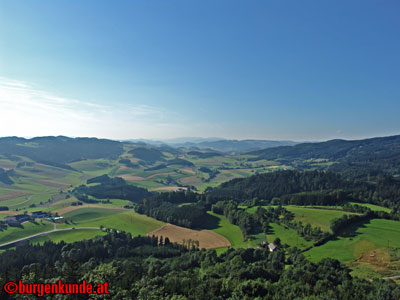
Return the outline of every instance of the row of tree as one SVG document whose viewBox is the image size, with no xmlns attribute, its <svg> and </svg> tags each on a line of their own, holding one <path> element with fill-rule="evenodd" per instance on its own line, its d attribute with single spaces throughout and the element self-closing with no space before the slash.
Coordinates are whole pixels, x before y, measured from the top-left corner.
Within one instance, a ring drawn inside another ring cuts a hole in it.
<svg viewBox="0 0 400 300">
<path fill-rule="evenodd" d="M 234 179 L 228 182 L 222 184 L 216 188 L 209 188 L 206 193 L 211 202 L 215 203 L 220 200 L 233 200 L 239 204 L 251 204 L 258 205 L 279 204 L 308 205 L 339 205 L 345 202 L 352 201 L 370 203 L 387 207 L 400 212 L 400 179 L 389 175 L 378 175 L 373 182 L 369 181 L 364 181 L 342 178 L 339 174 L 319 171 L 307 171 L 303 172 L 288 170 L 254 175 L 248 178 L 244 178 Z"/>
<path fill-rule="evenodd" d="M 232 201 L 228 202 L 224 201 L 220 201 L 215 204 L 211 208 L 214 213 L 224 215 L 229 221 L 231 223 L 238 226 L 241 230 L 244 240 L 246 240 L 250 235 L 259 233 L 270 234 L 270 223 L 283 224 L 287 227 L 294 229 L 298 234 L 308 240 L 320 241 L 326 239 L 330 234 L 322 231 L 320 227 L 313 227 L 309 224 L 304 224 L 298 221 L 294 221 L 294 214 L 281 206 L 275 207 L 269 207 L 266 209 L 262 207 L 258 207 L 254 213 L 249 213 L 245 211 L 245 209 L 239 207 Z"/>
</svg>

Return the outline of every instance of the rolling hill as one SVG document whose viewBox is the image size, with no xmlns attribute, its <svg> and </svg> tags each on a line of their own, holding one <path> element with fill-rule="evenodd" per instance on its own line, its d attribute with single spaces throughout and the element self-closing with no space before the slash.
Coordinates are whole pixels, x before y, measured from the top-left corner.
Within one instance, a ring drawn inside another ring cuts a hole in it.
<svg viewBox="0 0 400 300">
<path fill-rule="evenodd" d="M 171 143 L 170 145 L 177 147 L 179 147 L 205 149 L 222 152 L 228 154 L 239 154 L 251 151 L 281 146 L 288 146 L 295 145 L 297 142 L 289 141 L 281 141 L 259 140 L 226 140 L 220 139 L 222 140 L 201 141 L 178 143 Z"/>
<path fill-rule="evenodd" d="M 110 140 L 93 138 L 71 138 L 62 136 L 54 137 L 49 137 L 38 137 L 30 139 L 15 137 L 0 138 L 0 154 L 12 160 L 17 161 L 21 159 L 17 156 L 24 156 L 36 162 L 55 166 L 68 169 L 72 168 L 65 164 L 78 160 L 104 158 L 117 158 L 123 151 L 123 143 Z"/>
<path fill-rule="evenodd" d="M 325 169 L 336 172 L 340 172 L 350 177 L 360 177 L 368 175 L 376 175 L 380 173 L 400 174 L 400 135 L 396 136 L 382 137 L 360 140 L 333 140 L 317 143 L 304 143 L 292 146 L 284 146 L 255 151 L 247 153 L 256 156 L 251 160 L 259 160 L 263 159 L 270 160 L 276 160 L 282 163 L 288 164 L 299 169 L 306 169 L 311 167 L 321 169 Z"/>
</svg>

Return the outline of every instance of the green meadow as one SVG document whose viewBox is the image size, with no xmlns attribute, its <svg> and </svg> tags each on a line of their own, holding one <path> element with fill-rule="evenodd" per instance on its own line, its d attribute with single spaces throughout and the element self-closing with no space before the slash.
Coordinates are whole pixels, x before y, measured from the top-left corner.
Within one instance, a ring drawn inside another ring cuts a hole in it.
<svg viewBox="0 0 400 300">
<path fill-rule="evenodd" d="M 339 218 L 345 214 L 351 214 L 353 213 L 346 212 L 330 207 L 324 207 L 318 208 L 314 207 L 300 206 L 289 205 L 283 207 L 295 215 L 294 218 L 296 221 L 300 221 L 305 224 L 309 224 L 313 226 L 313 227 L 318 226 L 324 231 L 330 232 L 330 224 L 333 219 Z M 247 213 L 253 213 L 257 210 L 258 206 L 251 207 L 247 208 L 243 206 L 242 208 L 246 208 Z M 270 207 L 278 207 L 276 206 L 261 206 L 266 209 Z"/>
<path fill-rule="evenodd" d="M 115 210 L 96 208 L 82 208 L 62 215 L 68 220 L 73 220 L 73 224 L 62 224 L 57 226 L 57 228 L 80 227 L 98 227 L 102 226 L 106 228 L 110 228 L 128 232 L 134 235 L 145 235 L 162 227 L 165 223 L 149 217 L 137 213 L 132 210 Z"/>
<path fill-rule="evenodd" d="M 318 226 L 324 231 L 330 231 L 330 224 L 333 219 L 339 218 L 345 214 L 353 214 L 338 210 L 330 209 L 308 208 L 310 207 L 296 206 L 290 205 L 288 206 L 284 206 L 285 208 L 295 214 L 295 220 L 310 224 L 314 227 Z"/>
<path fill-rule="evenodd" d="M 53 229 L 53 225 L 48 222 L 44 221 L 42 222 L 34 223 L 30 222 L 26 222 L 21 225 L 21 227 L 8 227 L 7 229 L 0 231 L 0 244 L 6 243 L 36 234 L 43 232 L 51 231 Z"/>
<path fill-rule="evenodd" d="M 329 241 L 325 244 L 311 249 L 303 254 L 312 261 L 317 262 L 324 258 L 333 258 L 349 265 L 353 270 L 353 274 L 359 276 L 367 278 L 369 276 L 382 276 L 378 274 L 392 275 L 390 269 L 395 268 L 393 275 L 398 275 L 398 269 L 400 266 L 398 262 L 400 258 L 400 222 L 396 221 L 380 219 L 372 219 L 372 220 L 350 227 L 338 237 L 336 239 Z M 374 250 L 376 253 L 376 257 L 370 257 Z M 356 260 L 361 258 L 361 261 Z"/>
<path fill-rule="evenodd" d="M 337 239 L 329 241 L 325 244 L 321 246 L 315 247 L 306 252 L 305 255 L 313 261 L 318 261 L 326 257 L 335 258 L 345 263 L 350 262 L 354 260 L 365 251 L 371 251 L 375 249 L 389 246 L 390 247 L 400 247 L 400 222 L 396 221 L 380 219 L 373 219 L 368 222 L 351 227 L 338 237 Z"/>
<path fill-rule="evenodd" d="M 294 246 L 300 249 L 303 249 L 308 247 L 312 245 L 314 241 L 306 241 L 304 238 L 297 234 L 297 232 L 293 229 L 288 228 L 283 225 L 273 223 L 270 224 L 271 229 L 270 233 L 266 236 L 267 242 L 272 243 L 276 238 L 280 239 L 282 244 L 287 244 L 294 247 Z"/>
<path fill-rule="evenodd" d="M 102 235 L 106 235 L 107 233 L 101 230 L 85 229 L 74 229 L 76 230 L 60 231 L 54 232 L 31 240 L 30 242 L 33 244 L 42 244 L 47 241 L 51 241 L 57 243 L 63 241 L 67 243 L 84 240 L 90 239 Z"/>
<path fill-rule="evenodd" d="M 64 214 L 62 216 L 74 224 L 79 224 L 83 222 L 102 220 L 106 218 L 122 212 L 122 210 L 107 209 L 99 208 L 81 208 Z"/>
<path fill-rule="evenodd" d="M 203 229 L 208 229 L 213 231 L 223 236 L 229 240 L 234 248 L 247 248 L 248 246 L 247 242 L 243 241 L 243 237 L 241 231 L 239 227 L 230 223 L 227 218 L 221 215 L 216 214 L 210 211 L 208 213 L 210 217 L 207 221 Z"/>
<path fill-rule="evenodd" d="M 389 213 L 392 211 L 388 208 L 372 204 L 365 203 L 353 202 L 349 202 L 349 204 L 356 205 L 354 204 L 369 208 L 370 209 L 373 211 L 383 211 Z"/>
</svg>

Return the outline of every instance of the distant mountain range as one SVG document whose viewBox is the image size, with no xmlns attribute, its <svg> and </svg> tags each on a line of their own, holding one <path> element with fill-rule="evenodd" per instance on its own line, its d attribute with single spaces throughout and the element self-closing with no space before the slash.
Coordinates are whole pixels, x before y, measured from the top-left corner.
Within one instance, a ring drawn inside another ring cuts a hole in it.
<svg viewBox="0 0 400 300">
<path fill-rule="evenodd" d="M 205 149 L 210 150 L 217 151 L 229 154 L 238 154 L 269 148 L 283 146 L 292 146 L 298 143 L 291 141 L 281 141 L 259 140 L 216 140 L 214 141 L 186 142 L 182 143 L 172 143 L 169 145 L 176 147 L 192 148 Z"/>
<path fill-rule="evenodd" d="M 257 156 L 253 160 L 267 159 L 265 160 L 274 160 L 291 165 L 297 168 L 307 168 L 312 164 L 317 168 L 319 163 L 322 168 L 332 171 L 341 172 L 353 177 L 361 176 L 366 174 L 375 175 L 382 172 L 394 174 L 399 174 L 400 168 L 400 135 L 395 136 L 381 137 L 359 140 L 341 140 L 337 139 L 324 142 L 312 143 L 303 143 L 292 146 L 285 146 L 266 149 L 250 152 L 249 154 Z"/>
<path fill-rule="evenodd" d="M 227 154 L 239 154 L 273 147 L 284 146 L 289 146 L 297 144 L 297 142 L 289 141 L 254 140 L 231 140 L 215 137 L 210 138 L 188 137 L 181 137 L 183 138 L 178 138 L 162 140 L 155 140 L 137 139 L 129 140 L 130 142 L 139 143 L 146 143 L 146 144 L 159 146 L 164 145 L 168 145 L 177 148 L 181 147 L 186 148 L 200 149 L 216 151 Z"/>
</svg>

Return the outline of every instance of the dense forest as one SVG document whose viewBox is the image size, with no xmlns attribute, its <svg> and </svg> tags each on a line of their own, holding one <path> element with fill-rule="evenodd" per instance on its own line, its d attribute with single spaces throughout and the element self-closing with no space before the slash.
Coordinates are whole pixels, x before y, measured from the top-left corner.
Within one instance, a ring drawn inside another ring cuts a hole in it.
<svg viewBox="0 0 400 300">
<path fill-rule="evenodd" d="M 209 189 L 210 196 L 217 199 L 226 200 L 234 200 L 238 201 L 249 200 L 255 198 L 271 201 L 275 197 L 303 192 L 308 192 L 326 190 L 342 189 L 349 184 L 338 175 L 339 174 L 315 171 L 298 172 L 289 170 L 255 175 L 247 178 L 242 178 L 234 179 L 225 183 L 214 189 Z"/>
<path fill-rule="evenodd" d="M 147 189 L 137 187 L 133 185 L 127 184 L 125 180 L 119 177 L 111 178 L 106 175 L 102 175 L 88 180 L 88 183 L 97 183 L 101 182 L 100 184 L 91 186 L 81 185 L 73 189 L 72 193 L 75 195 L 78 200 L 88 203 L 95 201 L 96 200 L 90 200 L 90 196 L 101 199 L 120 199 L 129 200 L 133 202 L 138 202 L 143 199 L 152 195 Z"/>
<path fill-rule="evenodd" d="M 203 223 L 207 215 L 208 206 L 201 200 L 202 195 L 191 192 L 172 192 L 168 193 L 160 193 L 142 200 L 135 208 L 136 212 L 147 215 L 156 219 L 177 225 L 192 228 L 200 227 Z M 184 204 L 186 205 L 179 205 Z"/>
<path fill-rule="evenodd" d="M 194 151 L 190 151 L 186 154 L 196 156 L 203 159 L 208 158 L 214 157 L 217 156 L 222 156 L 223 154 L 215 152 L 206 152 Z"/>
<path fill-rule="evenodd" d="M 138 147 L 129 151 L 129 153 L 133 155 L 137 158 L 148 164 L 153 164 L 158 161 L 163 161 L 165 160 L 165 156 L 160 150 L 151 148 Z"/>
<path fill-rule="evenodd" d="M 71 244 L 47 242 L 43 245 L 27 245 L 0 254 L 0 283 L 3 287 L 5 282 L 22 280 L 26 283 L 49 283 L 61 280 L 65 283 L 78 283 L 84 281 L 95 284 L 107 282 L 109 294 L 91 295 L 89 299 L 181 299 L 205 300 L 216 299 L 264 299 L 353 300 L 389 300 L 400 299 L 400 287 L 393 282 L 380 280 L 369 281 L 351 277 L 348 269 L 335 260 L 325 259 L 316 264 L 308 261 L 294 248 L 286 254 L 280 250 L 272 252 L 265 248 L 255 249 L 230 249 L 217 257 L 216 252 L 194 249 L 187 249 L 180 245 L 170 243 L 168 239 L 158 239 L 154 237 L 132 237 L 128 234 L 114 232 L 105 236 Z M 88 299 L 88 295 L 46 295 L 46 299 Z M 2 289 L 0 293 L 1 299 L 36 299 L 36 296 L 20 295 L 7 295 Z"/>
<path fill-rule="evenodd" d="M 378 175 L 375 182 L 370 182 L 358 180 L 346 179 L 340 175 L 335 173 L 319 171 L 304 171 L 304 172 L 288 170 L 254 175 L 247 178 L 238 178 L 222 184 L 218 187 L 213 189 L 208 189 L 209 198 L 216 200 L 233 200 L 239 203 L 247 203 L 252 205 L 265 204 L 285 204 L 308 205 L 334 205 L 349 201 L 357 201 L 376 204 L 388 207 L 396 210 L 400 210 L 400 180 L 389 175 Z"/>
</svg>

